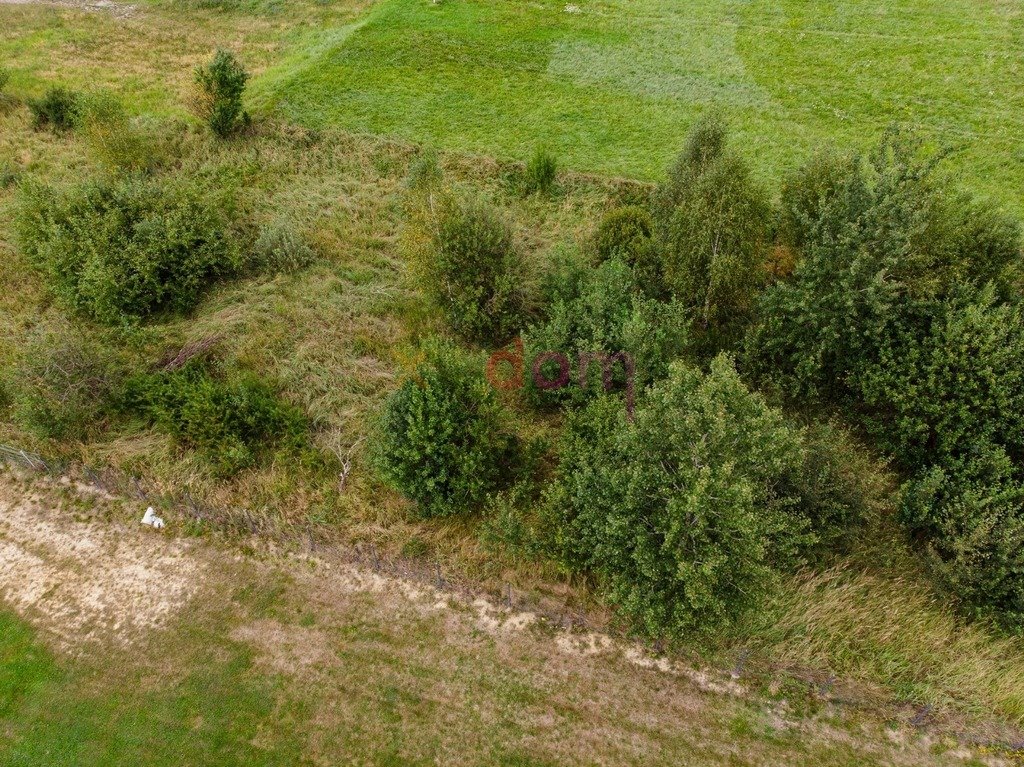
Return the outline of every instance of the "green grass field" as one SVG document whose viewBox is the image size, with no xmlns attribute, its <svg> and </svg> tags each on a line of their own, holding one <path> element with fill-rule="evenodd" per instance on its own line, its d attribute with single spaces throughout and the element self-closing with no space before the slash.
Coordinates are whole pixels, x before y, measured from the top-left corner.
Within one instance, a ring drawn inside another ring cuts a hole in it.
<svg viewBox="0 0 1024 767">
<path fill-rule="evenodd" d="M 712 0 L 582 0 L 574 4 L 555 2 L 380 0 L 357 23 L 308 33 L 254 85 L 258 101 L 299 123 L 398 136 L 451 149 L 525 158 L 536 144 L 544 143 L 574 169 L 657 179 L 695 119 L 708 110 L 719 110 L 732 121 L 740 145 L 766 178 L 773 179 L 822 145 L 865 146 L 893 121 L 915 126 L 936 143 L 958 149 L 957 164 L 972 185 L 1020 210 L 1024 94 L 1019 87 L 1024 70 L 1024 19 L 1017 3 L 970 0 L 890 2 L 807 3 L 800 0 Z"/>
</svg>

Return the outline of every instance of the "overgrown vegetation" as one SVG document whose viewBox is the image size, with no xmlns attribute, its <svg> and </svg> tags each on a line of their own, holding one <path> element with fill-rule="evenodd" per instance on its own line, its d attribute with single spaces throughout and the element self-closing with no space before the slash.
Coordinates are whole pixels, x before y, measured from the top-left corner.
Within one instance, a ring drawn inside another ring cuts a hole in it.
<svg viewBox="0 0 1024 767">
<path fill-rule="evenodd" d="M 194 307 L 211 282 L 234 273 L 239 263 L 238 251 L 223 210 L 228 200 L 207 194 L 194 182 L 185 178 L 142 179 L 128 177 L 95 181 L 64 187 L 50 187 L 34 181 L 23 184 L 15 228 L 23 254 L 45 277 L 51 290 L 64 305 L 105 324 L 119 324 L 145 318 L 159 312 L 186 312 Z"/>
<path fill-rule="evenodd" d="M 937 175 L 937 158 L 923 157 L 918 143 L 893 133 L 867 158 L 812 163 L 792 180 L 786 192 L 785 231 L 800 253 L 794 275 L 765 293 L 758 324 L 750 334 L 747 354 L 751 371 L 795 401 L 820 402 L 839 409 L 899 464 L 908 478 L 901 518 L 926 542 L 945 581 L 969 610 L 993 611 L 1009 622 L 1018 620 L 1024 607 L 1024 592 L 1020 591 L 1019 531 L 1024 517 L 1021 491 L 1022 379 L 1019 367 L 1022 320 L 1019 287 L 1021 249 L 1018 225 L 999 211 L 958 193 Z"/>
<path fill-rule="evenodd" d="M 535 150 L 525 169 L 524 190 L 526 194 L 538 194 L 547 195 L 552 191 L 557 180 L 558 170 L 557 158 L 544 147 L 539 145 Z"/>
<path fill-rule="evenodd" d="M 31 99 L 27 102 L 33 117 L 33 125 L 37 130 L 50 129 L 56 132 L 61 132 L 73 129 L 76 125 L 80 115 L 81 95 L 66 88 L 58 86 L 49 88 L 41 99 Z"/>
<path fill-rule="evenodd" d="M 80 117 L 81 134 L 98 160 L 114 172 L 143 173 L 153 170 L 160 162 L 159 151 L 154 141 L 130 119 L 121 101 L 109 93 L 102 92 L 89 95 L 83 100 Z"/>
<path fill-rule="evenodd" d="M 413 272 L 428 297 L 441 311 L 454 331 L 467 340 L 498 343 L 508 340 L 524 323 L 527 303 L 525 282 L 528 277 L 510 225 L 490 201 L 480 195 L 462 195 L 449 189 L 430 195 L 414 211 L 411 225 L 407 228 L 408 252 Z"/>
<path fill-rule="evenodd" d="M 621 400 L 603 397 L 570 418 L 559 451 L 559 477 L 546 500 L 564 564 L 600 575 L 610 599 L 647 632 L 680 636 L 720 630 L 752 607 L 760 605 L 777 587 L 780 575 L 804 560 L 821 533 L 831 539 L 839 526 L 849 524 L 863 504 L 848 504 L 847 496 L 821 480 L 818 463 L 806 477 L 807 447 L 800 431 L 743 384 L 728 358 L 718 357 L 705 374 L 683 363 L 674 364 L 665 380 L 653 386 L 640 403 L 634 423 L 628 423 Z M 811 483 L 819 492 L 804 494 Z"/>
<path fill-rule="evenodd" d="M 991 649 L 987 620 L 1019 630 L 1024 506 L 1020 245 L 1016 222 L 995 207 L 964 195 L 914 143 L 893 135 L 867 157 L 823 153 L 789 177 L 776 210 L 762 185 L 764 143 L 748 151 L 749 125 L 731 138 L 722 120 L 701 121 L 650 201 L 650 186 L 574 175 L 541 150 L 525 168 L 446 153 L 443 174 L 436 153 L 386 141 L 264 122 L 240 145 L 168 121 L 154 144 L 146 105 L 125 107 L 107 95 L 67 93 L 45 109 L 40 127 L 75 128 L 74 136 L 27 133 L 31 151 L 1 165 L 0 188 L 28 176 L 0 205 L 18 209 L 19 253 L 10 248 L 2 273 L 19 308 L 4 329 L 0 355 L 11 439 L 46 438 L 91 457 L 113 455 L 131 470 L 172 472 L 149 429 L 168 434 L 223 479 L 254 469 L 224 484 L 202 474 L 203 490 L 225 500 L 295 502 L 294 519 L 402 552 L 437 552 L 469 570 L 532 581 L 466 533 L 517 544 L 516 558 L 541 559 L 536 571 L 570 573 L 570 591 L 593 584 L 644 632 L 684 642 L 695 634 L 738 627 L 782 602 L 785 616 L 757 636 L 793 652 L 789 659 L 853 674 L 926 698 L 941 686 L 934 668 L 965 668 L 930 642 L 944 631 Z M 222 52 L 196 76 L 196 111 L 216 136 L 234 135 L 249 122 L 242 105 L 247 77 L 237 58 Z M 897 565 L 868 562 L 865 587 L 894 603 L 893 631 L 864 617 L 879 607 L 832 573 L 835 560 L 861 556 L 866 527 L 893 550 L 915 552 Z M 153 348 L 184 333 L 227 335 L 231 360 L 157 372 Z M 523 352 L 523 392 L 494 393 L 485 381 L 479 345 L 491 350 L 510 342 Z M 411 344 L 437 329 L 418 299 L 425 297 L 467 349 L 436 346 L 408 376 L 394 380 Z M 1021 716 L 1015 676 L 997 691 L 990 656 L 981 651 L 977 675 L 1004 713 Z M 515 433 L 552 435 L 558 448 L 528 466 Z M 305 470 L 307 439 L 337 456 L 343 470 L 314 474 Z M 58 321 L 44 311 L 50 294 L 75 315 L 66 338 L 40 332 Z M 33 176 L 66 177 L 98 162 L 110 173 L 103 181 L 40 184 Z M 23 257 L 38 269 L 48 293 L 21 271 Z M 127 356 L 135 373 L 125 393 L 119 359 Z M 540 378 L 566 384 L 540 389 L 532 365 L 544 354 Z M 418 522 L 403 514 L 398 494 L 413 502 Z M 256 215 L 235 221 L 234 197 Z M 309 105 L 298 98 L 278 106 L 301 114 Z M 368 476 L 373 469 L 397 494 L 385 493 Z M 559 149 L 569 168 L 581 168 L 578 154 Z M 211 284 L 237 277 L 200 305 Z M 406 249 L 394 248 L 404 212 Z M 265 280 L 261 274 L 292 271 L 288 280 Z M 382 411 L 376 432 L 367 426 L 374 409 Z M 909 584 L 904 615 L 899 577 Z M 413 280 L 394 279 L 405 264 Z M 396 183 L 411 156 L 404 188 Z"/>
<path fill-rule="evenodd" d="M 20 363 L 5 375 L 4 387 L 12 399 L 14 418 L 41 437 L 56 440 L 81 440 L 95 431 L 101 419 L 110 414 L 112 397 L 119 389 L 123 374 L 110 351 L 94 338 L 70 328 L 51 332 L 37 330 L 25 347 Z"/>
<path fill-rule="evenodd" d="M 602 389 L 632 387 L 637 391 L 664 375 L 671 360 L 679 356 L 686 346 L 688 338 L 686 315 L 681 305 L 650 300 L 636 291 L 633 273 L 620 257 L 614 257 L 593 268 L 569 257 L 550 275 L 544 288 L 545 319 L 530 326 L 523 335 L 529 369 L 529 394 L 539 404 L 548 406 L 567 402 L 581 404 Z M 568 379 L 565 385 L 551 389 L 539 388 L 538 381 L 556 383 L 561 377 Z M 560 369 L 566 361 L 569 366 L 567 370 Z"/>
<path fill-rule="evenodd" d="M 182 446 L 200 451 L 219 474 L 229 476 L 255 464 L 268 450 L 278 448 L 294 452 L 307 446 L 307 421 L 299 409 L 282 401 L 271 387 L 251 373 L 224 370 L 221 366 L 196 357 L 177 369 L 134 377 L 125 384 L 124 403 L 131 413 L 138 413 L 149 419 L 158 429 L 171 435 Z"/>
</svg>

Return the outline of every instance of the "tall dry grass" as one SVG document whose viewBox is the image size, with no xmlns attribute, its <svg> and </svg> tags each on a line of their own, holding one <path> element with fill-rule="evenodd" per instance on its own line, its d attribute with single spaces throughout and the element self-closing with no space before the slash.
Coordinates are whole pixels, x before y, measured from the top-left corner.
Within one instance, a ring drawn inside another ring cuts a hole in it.
<svg viewBox="0 0 1024 767">
<path fill-rule="evenodd" d="M 980 624 L 967 624 L 955 617 L 948 605 L 915 574 L 891 575 L 873 573 L 852 564 L 842 564 L 821 572 L 805 573 L 794 580 L 779 601 L 776 621 L 760 638 L 761 646 L 779 663 L 830 670 L 841 677 L 880 685 L 909 700 L 986 714 L 996 714 L 1024 725 L 1024 641 L 1002 636 Z"/>
</svg>

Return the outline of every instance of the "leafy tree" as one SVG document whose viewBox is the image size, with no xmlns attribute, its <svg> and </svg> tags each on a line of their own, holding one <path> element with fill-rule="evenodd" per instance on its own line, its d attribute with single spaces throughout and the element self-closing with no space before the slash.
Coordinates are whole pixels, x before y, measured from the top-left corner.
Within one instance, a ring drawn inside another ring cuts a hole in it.
<svg viewBox="0 0 1024 767">
<path fill-rule="evenodd" d="M 564 565 L 598 574 L 611 600 L 648 632 L 680 634 L 721 628 L 771 593 L 779 573 L 800 561 L 802 548 L 814 540 L 810 521 L 803 515 L 793 480 L 801 474 L 805 455 L 800 432 L 792 427 L 757 394 L 746 389 L 728 358 L 718 357 L 707 374 L 675 362 L 667 379 L 655 385 L 642 401 L 633 424 L 628 423 L 620 400 L 603 396 L 570 416 L 559 452 L 559 474 L 546 502 Z"/>
<path fill-rule="evenodd" d="M 194 78 L 195 88 L 190 106 L 194 114 L 209 125 L 212 131 L 221 138 L 226 138 L 250 123 L 250 116 L 243 110 L 242 98 L 249 76 L 241 63 L 231 51 L 218 50 L 208 64 L 197 68 Z"/>
<path fill-rule="evenodd" d="M 517 442 L 505 427 L 503 414 L 494 392 L 485 379 L 483 362 L 464 355 L 450 346 L 435 344 L 427 348 L 426 358 L 386 401 L 375 432 L 374 461 L 383 480 L 416 504 L 417 513 L 424 517 L 452 516 L 471 513 L 479 509 L 489 493 L 498 488 L 515 465 L 517 458 Z"/>
<path fill-rule="evenodd" d="M 727 150 L 725 126 L 713 119 L 698 124 L 657 197 L 656 206 L 656 238 L 665 281 L 670 291 L 692 311 L 696 328 L 706 339 L 707 351 L 729 344 L 750 311 L 765 279 L 772 211 L 765 191 L 755 183 L 745 162 Z"/>
</svg>

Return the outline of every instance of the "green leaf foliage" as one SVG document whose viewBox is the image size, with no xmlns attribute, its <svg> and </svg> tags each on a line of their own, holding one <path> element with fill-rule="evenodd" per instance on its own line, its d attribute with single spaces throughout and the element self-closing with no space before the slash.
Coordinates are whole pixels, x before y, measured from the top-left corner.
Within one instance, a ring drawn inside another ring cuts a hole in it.
<svg viewBox="0 0 1024 767">
<path fill-rule="evenodd" d="M 680 362 L 673 364 L 667 379 L 655 385 L 644 397 L 631 424 L 618 397 L 602 397 L 570 415 L 559 451 L 558 477 L 546 500 L 565 567 L 597 574 L 612 601 L 648 633 L 678 635 L 722 628 L 770 595 L 781 572 L 798 564 L 817 537 L 800 492 L 811 482 L 828 495 L 825 485 L 806 475 L 807 450 L 802 434 L 742 383 L 728 357 L 718 357 L 707 374 Z"/>
<path fill-rule="evenodd" d="M 238 265 L 238 252 L 218 203 L 186 181 L 125 178 L 89 182 L 60 189 L 33 183 L 23 184 L 16 221 L 18 241 L 24 254 L 45 277 L 52 291 L 65 305 L 105 324 L 119 324 L 144 318 L 159 312 L 186 312 L 195 306 L 211 282 L 234 273 Z"/>
<path fill-rule="evenodd" d="M 500 404 L 485 377 L 483 360 L 465 355 L 448 345 L 434 344 L 426 350 L 426 358 L 386 401 L 378 421 L 372 448 L 375 463 L 383 480 L 416 504 L 416 512 L 423 517 L 442 517 L 468 514 L 478 510 L 489 494 L 507 481 L 517 465 L 518 442 L 508 431 Z"/>
</svg>

